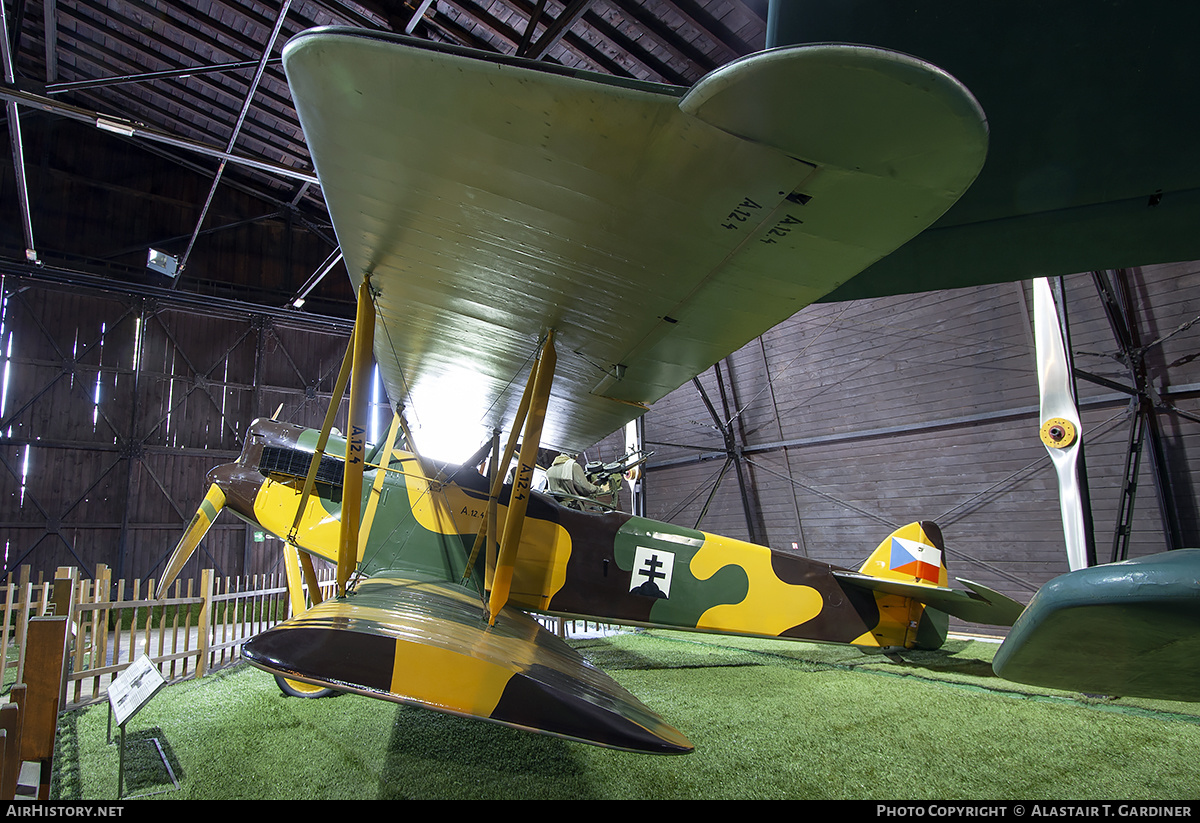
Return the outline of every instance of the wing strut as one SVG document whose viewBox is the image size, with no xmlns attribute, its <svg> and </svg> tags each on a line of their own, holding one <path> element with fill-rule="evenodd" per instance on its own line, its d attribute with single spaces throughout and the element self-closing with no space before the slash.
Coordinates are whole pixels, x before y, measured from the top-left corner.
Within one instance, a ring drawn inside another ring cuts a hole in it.
<svg viewBox="0 0 1200 823">
<path fill-rule="evenodd" d="M 375 478 L 367 500 L 367 508 L 360 525 L 355 563 L 359 557 L 365 556 L 366 546 L 381 497 L 384 480 L 389 469 L 392 455 L 398 433 L 404 425 L 402 416 L 399 412 L 395 412 L 384 442 L 369 465 L 376 468 Z"/>
<path fill-rule="evenodd" d="M 503 455 L 492 472 L 488 506 L 488 514 L 480 528 L 464 571 L 464 582 L 468 577 L 477 559 L 479 550 L 486 534 L 489 540 L 488 545 L 489 554 L 485 574 L 485 587 L 490 589 L 493 581 L 487 578 L 495 569 L 495 558 L 492 554 L 496 536 L 495 517 L 507 467 L 511 461 L 516 448 L 519 434 L 525 422 L 539 365 L 535 362 L 522 395 L 511 429 Z M 493 461 L 497 458 L 498 438 L 494 433 Z"/>
<path fill-rule="evenodd" d="M 493 487 L 486 514 L 486 521 L 485 525 L 487 545 L 487 555 L 484 574 L 485 586 L 490 591 L 487 569 L 494 569 L 497 551 L 498 529 L 498 503 L 499 491 L 502 486 L 503 479 L 500 466 L 505 464 L 500 464 L 499 443 L 499 429 L 494 429 L 492 437 L 492 449 L 489 468 Z"/>
<path fill-rule="evenodd" d="M 323 601 L 323 595 L 319 580 L 317 576 L 313 565 L 311 556 L 305 552 L 298 552 L 299 564 L 309 591 L 309 595 L 313 605 L 317 605 Z"/>
<path fill-rule="evenodd" d="M 350 387 L 350 397 L 337 571 L 337 596 L 345 596 L 348 579 L 357 563 L 362 497 L 363 472 L 366 452 L 365 446 L 368 384 L 373 349 L 375 317 L 369 275 L 365 275 L 358 289 L 357 313 L 354 331 Z"/>
<path fill-rule="evenodd" d="M 533 474 L 556 363 L 553 330 L 548 333 L 535 368 L 531 370 L 530 383 L 526 393 L 529 399 L 527 417 L 503 531 L 489 603 L 489 624 L 494 625 L 496 617 L 507 601 L 511 584 L 514 564 L 532 486 Z"/>
<path fill-rule="evenodd" d="M 355 329 L 351 334 L 316 446 L 309 467 L 292 526 L 288 536 L 288 542 L 294 545 L 300 522 L 308 500 L 314 486 L 317 472 L 337 413 L 340 407 L 340 400 L 344 393 L 349 378 L 356 336 Z"/>
<path fill-rule="evenodd" d="M 294 545 L 284 544 L 283 551 L 285 566 L 285 576 L 291 609 L 291 614 L 295 616 L 304 613 L 308 607 L 301 582 L 302 576 L 302 571 L 300 563 L 300 553 Z M 314 599 L 314 605 L 320 600 Z M 315 597 L 319 598 L 319 592 Z"/>
</svg>

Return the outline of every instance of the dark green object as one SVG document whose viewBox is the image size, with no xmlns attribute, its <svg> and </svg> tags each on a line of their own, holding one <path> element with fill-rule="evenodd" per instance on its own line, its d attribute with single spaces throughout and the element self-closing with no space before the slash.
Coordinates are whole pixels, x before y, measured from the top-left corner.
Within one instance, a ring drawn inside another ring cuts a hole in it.
<svg viewBox="0 0 1200 823">
<path fill-rule="evenodd" d="M 1189 260 L 1200 259 L 1200 168 L 1193 143 L 1200 130 L 1200 110 L 1189 102 L 1200 98 L 1200 51 L 1194 45 L 1200 26 L 1200 4 L 1154 0 L 1150 2 L 1076 0 L 1049 4 L 1032 0 L 963 3 L 959 0 L 789 0 L 771 3 L 768 46 L 823 42 L 861 43 L 893 49 L 929 61 L 953 75 L 973 93 L 989 119 L 989 157 L 976 183 L 933 227 L 824 298 L 824 302 Z"/>
<path fill-rule="evenodd" d="M 1035 596 L 993 658 L 993 669 L 1000 677 L 1020 683 L 1100 694 L 1200 702 L 1200 549 L 1185 549 L 1133 560 L 1074 571 L 1051 580 Z"/>
</svg>

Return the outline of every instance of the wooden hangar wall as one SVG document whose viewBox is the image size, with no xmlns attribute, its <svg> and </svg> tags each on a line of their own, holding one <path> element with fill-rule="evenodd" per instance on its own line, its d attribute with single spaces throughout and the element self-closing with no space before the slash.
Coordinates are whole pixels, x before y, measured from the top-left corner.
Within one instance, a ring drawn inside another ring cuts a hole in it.
<svg viewBox="0 0 1200 823">
<path fill-rule="evenodd" d="M 60 565 L 109 565 L 128 580 L 156 575 L 205 492 L 207 470 L 237 453 L 246 424 L 282 404 L 284 419 L 319 425 L 345 344 L 348 325 L 278 310 L 331 250 L 323 234 L 237 187 L 221 186 L 210 223 L 190 265 L 188 290 L 173 290 L 145 280 L 145 246 L 190 230 L 211 177 L 83 127 L 34 115 L 26 123 L 40 162 L 28 164 L 40 252 L 50 261 L 57 246 L 76 255 L 56 262 L 97 279 L 60 281 L 10 268 L 4 279 L 2 358 L 6 378 L 0 400 L 0 545 L 7 570 L 25 562 L 47 575 Z M 944 530 L 952 573 L 1027 599 L 1043 582 L 1065 570 L 1055 475 L 1037 436 L 1037 393 L 1027 285 L 1009 285 L 810 307 L 701 376 L 658 403 L 644 419 L 652 459 L 645 484 L 648 516 L 760 542 L 838 565 L 856 566 L 893 527 L 917 519 L 934 519 Z M 1181 541 L 1200 546 L 1189 455 L 1196 432 L 1196 334 L 1187 324 L 1200 315 L 1200 263 L 1132 269 L 1128 276 L 1151 383 L 1164 400 L 1183 410 L 1158 414 Z M 1131 418 L 1128 395 L 1086 379 L 1080 385 L 1100 560 L 1109 560 L 1121 495 Z M 1073 342 L 1082 370 L 1125 384 L 1130 383 L 1090 274 L 1066 278 Z M 267 571 L 278 562 L 239 521 L 226 514 L 193 562 L 232 575 Z M 1148 449 L 1143 449 L 1129 557 L 1165 549 Z M 0 166 L 0 253 L 11 261 L 23 251 L 10 166 Z M 624 437 L 617 434 L 586 455 L 607 460 L 624 452 Z M 136 248 L 115 248 L 111 238 L 146 237 Z M 315 312 L 327 316 L 347 307 L 335 300 Z"/>
<path fill-rule="evenodd" d="M 148 246 L 178 254 L 189 238 L 212 178 L 202 170 L 70 122 L 34 115 L 22 120 L 31 161 L 26 164 L 41 268 L 0 265 L 0 549 L 5 573 L 29 564 L 35 575 L 52 576 L 57 566 L 74 566 L 90 577 L 101 562 L 127 580 L 157 577 L 208 487 L 206 472 L 238 455 L 247 424 L 282 407 L 280 418 L 309 425 L 321 424 L 349 336 L 351 322 L 282 309 L 332 249 L 322 227 L 307 225 L 276 204 L 231 184 L 219 188 L 181 285 L 145 269 Z M 261 551 L 253 533 L 231 515 L 224 515 L 183 573 L 190 576 L 203 565 L 230 576 L 268 572 L 278 563 L 279 552 Z M 0 260 L 21 260 L 24 248 L 11 165 L 0 164 Z M 328 277 L 347 279 L 341 267 Z M 131 237 L 145 242 L 123 248 Z"/>
<path fill-rule="evenodd" d="M 934 520 L 943 530 L 951 575 L 979 582 L 1025 601 L 1046 581 L 1067 570 L 1055 472 L 1039 437 L 1038 388 L 1032 332 L 1030 287 L 1028 282 L 811 306 L 702 375 L 698 386 L 685 386 L 655 405 L 645 418 L 646 441 L 655 454 L 646 479 L 647 516 L 759 542 L 833 564 L 857 568 L 894 527 L 916 520 Z M 1156 416 L 1173 495 L 1167 504 L 1181 545 L 1200 545 L 1195 497 L 1196 467 L 1189 458 L 1199 434 L 1200 325 L 1200 262 L 1126 271 L 1150 387 L 1177 411 L 1160 410 Z M 1121 507 L 1133 413 L 1130 395 L 1113 386 L 1081 378 L 1078 384 L 1099 562 L 1110 561 Z M 1133 385 L 1090 272 L 1064 278 L 1076 369 L 1123 386 Z M 1167 550 L 1147 440 L 1141 449 L 1128 558 Z"/>
<path fill-rule="evenodd" d="M 243 308 L 93 290 L 8 275 L 3 277 L 4 393 L 0 399 L 3 436 L 0 446 L 0 544 L 6 572 L 27 564 L 48 578 L 58 566 L 74 566 L 90 577 L 101 562 L 126 579 L 156 578 L 203 497 L 210 468 L 237 458 L 248 422 L 282 407 L 280 419 L 320 425 L 349 335 L 349 325 L 319 327 L 310 320 L 266 315 Z M 256 536 L 232 516 L 220 518 L 184 575 L 207 566 L 225 577 L 273 571 L 280 556 L 255 545 Z"/>
</svg>

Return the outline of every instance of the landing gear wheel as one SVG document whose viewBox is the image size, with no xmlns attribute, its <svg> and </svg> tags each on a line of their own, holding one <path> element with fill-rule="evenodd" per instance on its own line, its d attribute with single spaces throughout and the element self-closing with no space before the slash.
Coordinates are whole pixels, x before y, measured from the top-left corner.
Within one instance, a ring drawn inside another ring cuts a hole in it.
<svg viewBox="0 0 1200 823">
<path fill-rule="evenodd" d="M 301 681 L 288 679 L 277 675 L 274 679 L 283 694 L 294 697 L 307 698 L 318 698 L 334 694 L 335 690 L 306 683 Z"/>
</svg>

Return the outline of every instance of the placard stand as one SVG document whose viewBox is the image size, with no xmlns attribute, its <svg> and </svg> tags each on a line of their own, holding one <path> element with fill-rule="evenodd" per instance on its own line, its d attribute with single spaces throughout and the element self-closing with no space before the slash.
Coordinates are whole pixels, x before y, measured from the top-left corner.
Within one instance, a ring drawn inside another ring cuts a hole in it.
<svg viewBox="0 0 1200 823">
<path fill-rule="evenodd" d="M 108 743 L 112 742 L 112 723 L 115 718 L 120 731 L 118 787 L 118 799 L 132 799 L 123 797 L 123 789 L 125 754 L 125 724 L 156 694 L 166 685 L 165 679 L 147 655 L 143 654 L 111 683 L 108 690 L 109 709 Z M 157 738 L 150 738 L 148 742 L 154 745 L 174 787 L 178 791 L 179 785 Z M 165 789 L 159 792 L 151 792 L 137 797 L 143 797 L 170 791 Z"/>
</svg>

